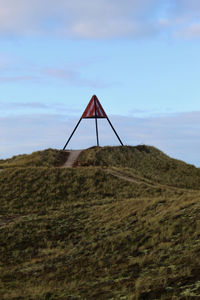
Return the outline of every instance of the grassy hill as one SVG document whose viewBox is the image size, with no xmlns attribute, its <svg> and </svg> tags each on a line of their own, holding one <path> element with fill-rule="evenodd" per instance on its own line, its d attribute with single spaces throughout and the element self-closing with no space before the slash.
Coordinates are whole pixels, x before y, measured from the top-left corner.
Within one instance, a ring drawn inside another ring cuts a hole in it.
<svg viewBox="0 0 200 300">
<path fill-rule="evenodd" d="M 141 145 L 134 147 L 129 146 L 121 147 L 106 147 L 102 148 L 94 147 L 83 152 L 82 153 L 79 159 L 79 165 L 84 166 L 102 166 L 122 168 L 126 170 L 129 174 L 138 175 L 151 180 L 168 185 L 172 185 L 180 187 L 193 188 L 200 189 L 200 170 L 192 165 L 186 164 L 185 162 L 171 158 L 159 150 L 150 146 Z"/>
<path fill-rule="evenodd" d="M 47 150 L 35 152 L 29 155 L 25 154 L 14 156 L 10 159 L 0 160 L 0 168 L 9 168 L 20 167 L 24 168 L 31 167 L 58 167 L 64 164 L 64 163 L 67 159 L 69 154 L 67 151 L 62 151 L 51 149 L 47 149 Z"/>
<path fill-rule="evenodd" d="M 68 153 L 50 149 L 27 155 L 19 156 L 0 162 L 0 168 L 4 168 L 0 175 L 0 299 L 14 299 L 113 299 L 198 299 L 200 292 L 200 176 L 199 169 L 168 157 L 160 151 L 152 147 L 138 146 L 136 147 L 109 147 L 88 149 L 80 155 L 76 168 L 64 169 L 57 167 L 68 158 Z"/>
</svg>

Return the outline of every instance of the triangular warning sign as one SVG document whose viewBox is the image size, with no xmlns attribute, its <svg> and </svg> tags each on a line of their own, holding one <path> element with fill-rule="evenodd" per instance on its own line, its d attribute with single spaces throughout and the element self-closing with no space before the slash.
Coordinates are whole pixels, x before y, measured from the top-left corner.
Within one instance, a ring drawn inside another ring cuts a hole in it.
<svg viewBox="0 0 200 300">
<path fill-rule="evenodd" d="M 69 138 L 64 147 L 63 149 L 64 151 L 71 139 L 79 125 L 82 119 L 87 119 L 91 118 L 95 119 L 96 127 L 97 146 L 99 146 L 98 124 L 98 120 L 96 119 L 102 118 L 106 118 L 114 132 L 118 139 L 121 145 L 123 146 L 123 144 L 120 138 L 109 119 L 101 105 L 96 95 L 93 95 L 89 103 L 80 119 Z"/>
<path fill-rule="evenodd" d="M 107 118 L 107 116 L 98 99 L 96 95 L 94 95 L 91 99 L 82 116 L 82 118 Z"/>
</svg>

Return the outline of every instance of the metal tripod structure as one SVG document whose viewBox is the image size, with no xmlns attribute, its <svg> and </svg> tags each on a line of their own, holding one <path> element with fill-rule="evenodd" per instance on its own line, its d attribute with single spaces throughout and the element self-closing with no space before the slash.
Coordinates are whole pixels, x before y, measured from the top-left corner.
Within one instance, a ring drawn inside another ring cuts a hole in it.
<svg viewBox="0 0 200 300">
<path fill-rule="evenodd" d="M 107 120 L 118 139 L 122 147 L 123 145 L 123 144 L 120 138 L 112 124 L 107 115 L 103 109 L 96 95 L 94 95 L 91 99 L 88 105 L 80 119 L 74 129 L 66 143 L 64 147 L 63 146 L 63 150 L 65 150 L 74 134 L 78 127 L 82 119 L 95 119 L 96 133 L 97 145 L 99 148 L 99 138 L 98 123 L 98 119 L 107 119 Z"/>
</svg>

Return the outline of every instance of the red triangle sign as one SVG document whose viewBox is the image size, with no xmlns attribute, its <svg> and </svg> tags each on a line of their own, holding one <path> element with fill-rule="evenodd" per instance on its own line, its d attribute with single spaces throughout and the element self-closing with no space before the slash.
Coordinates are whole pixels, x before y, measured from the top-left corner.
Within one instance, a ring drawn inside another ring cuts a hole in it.
<svg viewBox="0 0 200 300">
<path fill-rule="evenodd" d="M 91 118 L 95 119 L 96 127 L 97 146 L 99 146 L 98 124 L 98 118 L 106 118 L 107 120 L 114 132 L 122 146 L 123 146 L 123 144 L 120 138 L 109 119 L 106 114 L 98 99 L 96 95 L 93 95 L 82 116 L 78 122 L 72 133 L 69 138 L 64 147 L 63 150 L 65 150 L 67 146 L 75 132 L 79 125 L 82 119 L 86 119 Z"/>
<path fill-rule="evenodd" d="M 98 99 L 96 95 L 94 95 L 91 99 L 82 116 L 82 118 L 107 118 L 107 116 Z"/>
</svg>

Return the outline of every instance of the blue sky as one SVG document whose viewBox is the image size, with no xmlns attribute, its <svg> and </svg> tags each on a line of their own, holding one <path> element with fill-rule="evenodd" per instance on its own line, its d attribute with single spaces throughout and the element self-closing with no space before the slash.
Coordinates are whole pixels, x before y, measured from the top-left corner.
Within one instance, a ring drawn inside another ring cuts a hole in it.
<svg viewBox="0 0 200 300">
<path fill-rule="evenodd" d="M 0 113 L 0 158 L 5 158 L 22 153 L 29 153 L 33 151 L 50 147 L 61 149 L 93 94 L 97 95 L 124 143 L 130 145 L 145 144 L 154 145 L 173 157 L 184 160 L 200 167 L 199 149 L 200 139 L 199 79 L 200 75 L 200 0 L 194 0 L 78 0 L 56 0 L 31 1 L 23 0 L 0 0 Z M 95 133 L 94 122 L 84 120 L 70 144 L 70 148 L 86 148 L 95 144 Z M 100 122 L 100 145 L 117 145 L 118 141 L 104 120 Z"/>
</svg>

